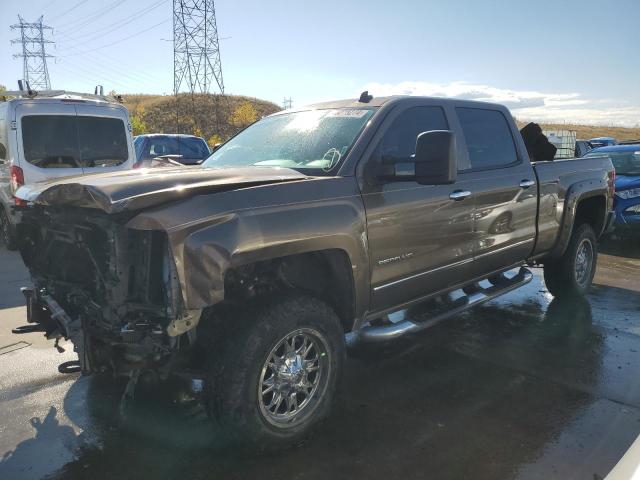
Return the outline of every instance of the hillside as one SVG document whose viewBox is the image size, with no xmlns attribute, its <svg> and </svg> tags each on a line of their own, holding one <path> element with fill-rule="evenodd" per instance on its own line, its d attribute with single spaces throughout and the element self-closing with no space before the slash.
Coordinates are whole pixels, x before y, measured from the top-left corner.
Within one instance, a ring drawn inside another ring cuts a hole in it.
<svg viewBox="0 0 640 480">
<path fill-rule="evenodd" d="M 199 94 L 192 96 L 188 94 L 180 94 L 177 99 L 173 96 L 164 96 L 135 94 L 137 95 L 122 95 L 125 106 L 129 109 L 135 134 L 148 133 L 185 133 L 198 135 L 206 139 L 212 144 L 228 138 L 240 129 L 260 118 L 280 110 L 278 106 L 270 102 L 243 96 Z"/>
<path fill-rule="evenodd" d="M 123 95 L 124 102 L 131 114 L 135 134 L 146 133 L 189 133 L 201 136 L 213 144 L 228 138 L 240 129 L 260 118 L 280 110 L 280 106 L 267 101 L 249 97 L 228 95 L 226 96 L 197 94 L 192 97 L 188 94 L 181 94 L 176 102 L 175 96 L 165 96 L 136 94 L 134 95 Z M 543 129 L 556 130 L 576 130 L 578 139 L 587 139 L 603 136 L 612 136 L 622 141 L 640 139 L 640 128 L 634 128 L 565 124 L 541 124 Z M 520 129 L 527 121 L 517 120 Z M 176 118 L 176 107 L 179 113 Z"/>
<path fill-rule="evenodd" d="M 632 128 L 618 127 L 585 125 L 565 124 L 546 124 L 540 123 L 541 127 L 546 130 L 572 130 L 577 132 L 577 138 L 586 140 L 597 137 L 609 136 L 615 138 L 619 141 L 632 140 L 640 140 L 640 127 Z M 521 128 L 529 122 L 517 120 L 518 127 Z"/>
</svg>

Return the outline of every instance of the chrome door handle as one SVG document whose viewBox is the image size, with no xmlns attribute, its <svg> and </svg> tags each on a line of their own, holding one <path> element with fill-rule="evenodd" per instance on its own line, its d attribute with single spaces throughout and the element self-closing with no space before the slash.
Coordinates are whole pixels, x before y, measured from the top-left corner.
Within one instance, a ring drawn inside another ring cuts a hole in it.
<svg viewBox="0 0 640 480">
<path fill-rule="evenodd" d="M 450 199 L 458 201 L 463 200 L 467 197 L 471 195 L 470 191 L 457 190 L 453 192 L 449 195 Z"/>
<path fill-rule="evenodd" d="M 519 186 L 524 189 L 530 188 L 531 186 L 535 185 L 535 181 L 531 180 L 527 180 L 525 179 L 520 182 Z"/>
</svg>

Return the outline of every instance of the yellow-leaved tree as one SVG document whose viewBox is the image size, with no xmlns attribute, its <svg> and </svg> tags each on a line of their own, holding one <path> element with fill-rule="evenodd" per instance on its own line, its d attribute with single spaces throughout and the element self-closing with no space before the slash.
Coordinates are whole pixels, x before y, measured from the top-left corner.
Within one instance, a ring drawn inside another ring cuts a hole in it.
<svg viewBox="0 0 640 480">
<path fill-rule="evenodd" d="M 144 120 L 145 114 L 145 109 L 143 105 L 139 104 L 140 105 L 136 106 L 130 116 L 133 133 L 134 137 L 135 136 L 147 133 L 147 126 Z"/>
<path fill-rule="evenodd" d="M 217 134 L 213 134 L 207 141 L 208 144 L 211 149 L 213 149 L 214 148 L 216 144 L 222 143 L 222 138 L 221 136 Z"/>
<path fill-rule="evenodd" d="M 236 127 L 240 128 L 244 128 L 256 121 L 258 116 L 257 112 L 254 106 L 248 101 L 244 101 L 236 108 L 232 115 L 231 119 L 231 123 Z"/>
</svg>

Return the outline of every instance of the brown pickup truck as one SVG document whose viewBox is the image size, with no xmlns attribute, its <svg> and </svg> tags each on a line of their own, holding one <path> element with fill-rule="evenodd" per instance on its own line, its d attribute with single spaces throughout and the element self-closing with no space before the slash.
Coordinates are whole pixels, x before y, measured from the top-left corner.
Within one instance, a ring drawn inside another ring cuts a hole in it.
<svg viewBox="0 0 640 480">
<path fill-rule="evenodd" d="M 16 194 L 27 204 L 18 231 L 21 254 L 31 273 L 34 288 L 24 288 L 31 328 L 43 330 L 50 339 L 70 338 L 79 356 L 79 367 L 84 374 L 103 372 L 130 377 L 131 387 L 139 376 L 187 373 L 204 377 L 206 409 L 224 434 L 259 447 L 299 442 L 328 412 L 338 383 L 347 343 L 385 341 L 422 329 L 529 282 L 533 276 L 526 265 L 542 265 L 548 290 L 555 296 L 583 295 L 589 288 L 595 271 L 598 239 L 607 226 L 612 206 L 614 171 L 608 158 L 595 158 L 531 163 L 524 140 L 507 109 L 499 105 L 457 100 L 413 97 L 372 98 L 364 94 L 359 101 L 337 101 L 278 113 L 258 121 L 219 147 L 200 167 L 126 171 L 71 178 L 22 187 Z M 409 306 L 439 298 L 440 309 L 412 318 Z"/>
</svg>

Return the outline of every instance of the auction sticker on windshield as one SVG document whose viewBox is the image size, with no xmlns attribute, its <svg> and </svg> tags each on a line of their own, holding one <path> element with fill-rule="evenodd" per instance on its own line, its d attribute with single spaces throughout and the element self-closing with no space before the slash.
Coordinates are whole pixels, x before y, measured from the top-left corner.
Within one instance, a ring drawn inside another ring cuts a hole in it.
<svg viewBox="0 0 640 480">
<path fill-rule="evenodd" d="M 361 118 L 365 116 L 369 111 L 365 109 L 337 109 L 333 110 L 327 114 L 327 117 L 332 117 L 353 118 Z"/>
</svg>

